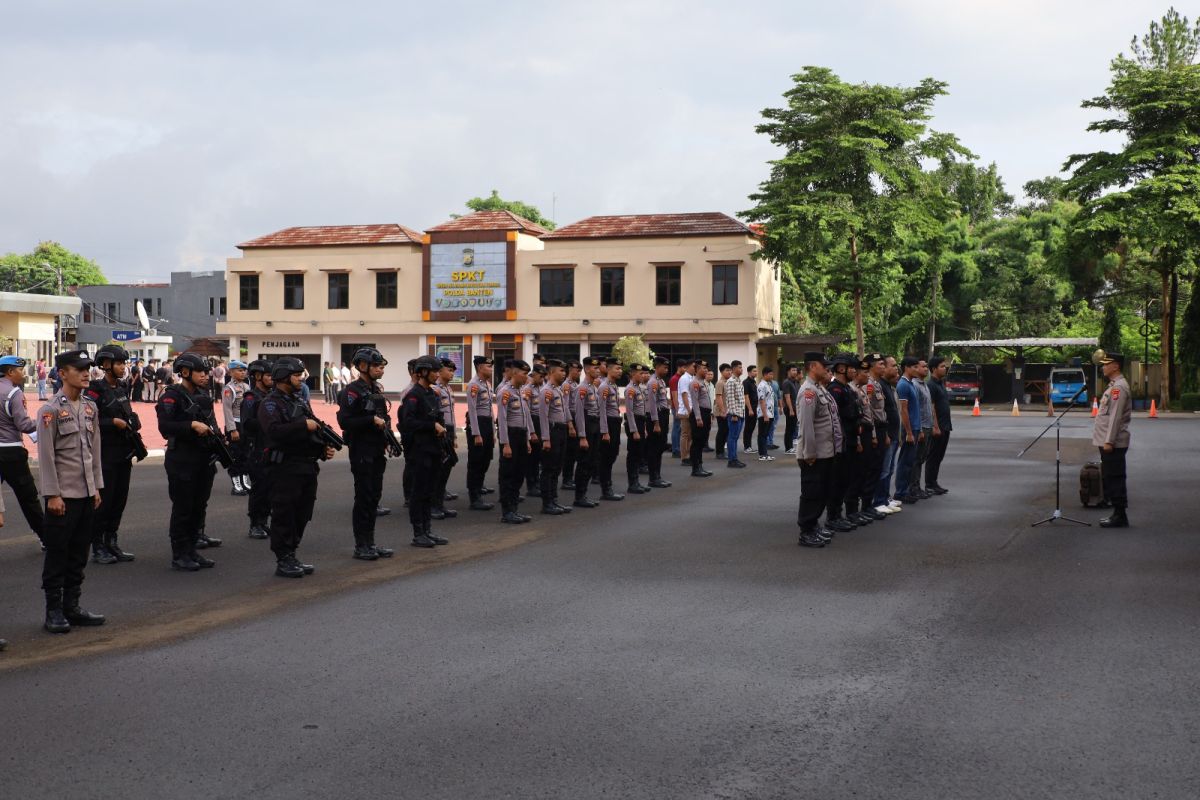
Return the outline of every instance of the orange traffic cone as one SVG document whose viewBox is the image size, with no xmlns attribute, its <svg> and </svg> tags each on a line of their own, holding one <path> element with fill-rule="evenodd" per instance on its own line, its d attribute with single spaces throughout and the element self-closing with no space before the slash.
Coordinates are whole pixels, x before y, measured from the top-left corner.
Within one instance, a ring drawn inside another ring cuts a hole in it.
<svg viewBox="0 0 1200 800">
<path fill-rule="evenodd" d="M 972 412 L 972 416 L 977 417 L 981 416 L 981 410 L 980 403 L 978 397 L 974 400 L 974 406 Z"/>
<path fill-rule="evenodd" d="M 1148 417 L 1152 419 L 1158 418 L 1158 414 L 1156 406 L 1156 399 L 1152 399 L 1149 413 Z"/>
<path fill-rule="evenodd" d="M 1018 402 L 1015 398 L 1013 404 L 1012 413 L 1011 411 L 1011 416 L 1018 417 L 1020 416 L 1020 412 Z"/>
<path fill-rule="evenodd" d="M 1093 400 L 1090 416 L 1094 417 L 1098 416 L 1099 409 L 1097 400 L 1094 396 Z"/>
</svg>

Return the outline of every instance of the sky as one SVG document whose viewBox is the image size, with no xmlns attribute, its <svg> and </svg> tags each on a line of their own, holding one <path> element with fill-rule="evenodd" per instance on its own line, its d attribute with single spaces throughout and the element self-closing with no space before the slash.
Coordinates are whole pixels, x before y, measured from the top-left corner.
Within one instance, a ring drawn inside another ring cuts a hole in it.
<svg viewBox="0 0 1200 800">
<path fill-rule="evenodd" d="M 529 2 L 228 0 L 29 0 L 7 5 L 0 28 L 0 252 L 26 252 L 48 238 L 96 260 L 113 282 L 165 279 L 170 271 L 223 269 L 241 241 L 290 226 L 396 222 L 423 230 L 462 210 L 465 199 L 492 191 L 533 204 L 561 225 L 595 214 L 746 210 L 776 151 L 755 129 L 762 109 L 780 105 L 793 75 L 808 65 L 826 66 L 848 81 L 911 85 L 928 76 L 949 83 L 949 94 L 935 105 L 932 128 L 957 134 L 984 164 L 995 161 L 1011 192 L 1030 179 L 1057 173 L 1068 154 L 1117 145 L 1085 130 L 1096 114 L 1079 103 L 1105 91 L 1109 62 L 1169 6 L 1143 0 L 913 0 L 742 2 L 639 0 Z"/>
</svg>

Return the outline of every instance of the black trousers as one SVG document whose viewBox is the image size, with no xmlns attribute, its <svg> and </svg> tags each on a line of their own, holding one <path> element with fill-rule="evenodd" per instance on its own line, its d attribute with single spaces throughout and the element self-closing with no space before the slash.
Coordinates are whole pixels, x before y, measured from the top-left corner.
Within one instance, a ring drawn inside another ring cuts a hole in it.
<svg viewBox="0 0 1200 800">
<path fill-rule="evenodd" d="M 938 481 L 940 472 L 940 467 L 946 453 L 951 431 L 942 430 L 941 435 L 933 438 L 929 453 L 925 463 L 925 483 L 926 487 L 939 485 Z"/>
<path fill-rule="evenodd" d="M 769 451 L 768 444 L 770 432 L 770 419 L 762 418 L 757 426 L 757 446 L 759 457 L 769 455 Z"/>
<path fill-rule="evenodd" d="M 525 477 L 528 460 L 527 449 L 529 442 L 527 429 L 522 428 L 508 427 L 507 434 L 511 455 L 505 456 L 501 446 L 501 455 L 498 472 L 499 496 L 502 510 L 507 513 L 517 511 L 521 490 Z"/>
<path fill-rule="evenodd" d="M 559 476 L 563 468 L 564 452 L 568 438 L 568 429 L 565 423 L 551 424 L 547 437 L 543 441 L 541 456 L 541 464 L 540 485 L 543 507 L 557 503 L 558 489 Z M 544 446 L 545 442 L 550 444 L 548 451 Z"/>
<path fill-rule="evenodd" d="M 742 435 L 743 441 L 743 451 L 749 450 L 754 439 L 754 434 L 758 420 L 756 415 L 754 416 L 748 416 L 744 418 L 745 424 Z"/>
<path fill-rule="evenodd" d="M 481 431 L 474 432 L 468 427 L 467 432 L 467 488 L 470 499 L 474 501 L 482 497 L 482 490 L 485 476 L 493 459 L 495 448 L 495 427 L 490 417 L 479 417 Z M 478 434 L 482 440 L 482 445 L 475 444 L 474 438 Z"/>
<path fill-rule="evenodd" d="M 645 460 L 646 442 L 647 418 L 643 416 L 635 417 L 635 428 L 631 429 L 627 426 L 626 430 L 627 438 L 625 463 L 628 485 L 632 486 L 639 483 L 638 477 L 641 465 Z M 634 434 L 635 430 L 638 436 L 635 440 Z"/>
<path fill-rule="evenodd" d="M 794 446 L 798 431 L 798 418 L 795 414 L 785 415 L 785 429 L 784 438 L 785 450 L 791 450 Z"/>
<path fill-rule="evenodd" d="M 693 471 L 701 469 L 703 464 L 703 454 L 708 438 L 708 431 L 712 422 L 710 409 L 700 408 L 701 419 L 704 427 L 696 427 L 694 413 L 691 419 L 693 425 L 689 457 Z"/>
<path fill-rule="evenodd" d="M 829 492 L 826 497 L 827 518 L 831 520 L 842 516 L 845 495 L 850 483 L 851 471 L 854 459 L 853 446 L 853 438 L 848 434 L 844 434 L 851 443 L 831 459 L 831 471 Z"/>
<path fill-rule="evenodd" d="M 411 448 L 405 451 L 406 465 L 411 467 L 412 482 L 411 493 L 409 500 L 409 519 L 414 528 L 423 527 L 431 524 L 433 508 L 440 505 L 442 500 L 435 496 L 438 472 L 442 464 L 440 455 L 424 451 L 415 451 Z"/>
<path fill-rule="evenodd" d="M 539 441 L 531 442 L 532 446 L 531 451 L 526 460 L 525 471 L 525 481 L 527 493 L 532 494 L 540 493 L 540 474 L 542 467 L 542 433 L 539 420 L 536 416 L 533 420 L 534 430 Z"/>
<path fill-rule="evenodd" d="M 245 446 L 245 435 L 241 432 L 242 428 L 240 423 L 236 426 L 239 433 L 239 439 L 235 441 L 227 435 L 227 445 L 233 458 L 233 463 L 227 471 L 231 477 L 245 475 L 247 472 L 247 450 Z"/>
<path fill-rule="evenodd" d="M 207 462 L 172 461 L 168 452 L 168 460 L 165 465 L 168 482 L 169 497 L 172 503 L 169 528 L 172 556 L 176 558 L 194 551 L 199 533 L 204 524 L 207 506 L 210 497 L 216 470 L 215 465 Z"/>
<path fill-rule="evenodd" d="M 458 462 L 457 452 L 453 450 L 453 455 L 437 464 L 437 475 L 433 492 L 433 508 L 440 508 L 444 506 L 449 480 L 454 467 Z M 451 425 L 446 425 L 446 435 L 448 442 L 454 442 L 456 435 L 455 428 Z"/>
<path fill-rule="evenodd" d="M 886 424 L 876 424 L 874 428 L 875 432 L 875 442 L 866 453 L 868 457 L 865 475 L 860 494 L 861 508 L 865 509 L 873 507 L 876 492 L 882 472 L 884 455 L 887 448 L 884 443 L 887 435 Z M 870 435 L 864 440 L 870 445 Z"/>
<path fill-rule="evenodd" d="M 41 533 L 46 549 L 43 566 L 42 585 L 46 597 L 47 609 L 61 609 L 78 605 L 87 560 L 95 510 L 93 497 L 80 498 L 64 498 L 65 512 L 61 517 L 45 511 L 44 523 Z"/>
<path fill-rule="evenodd" d="M 93 545 L 100 545 L 116 536 L 126 507 L 130 483 L 132 464 L 131 459 L 123 459 L 108 461 L 102 459 L 101 464 L 104 487 L 100 490 L 101 506 L 93 515 L 92 540 Z"/>
<path fill-rule="evenodd" d="M 671 412 L 667 409 L 658 409 L 657 414 L 657 420 L 660 430 L 656 433 L 653 429 L 654 417 L 647 420 L 648 429 L 646 435 L 645 456 L 650 481 L 661 479 L 661 468 L 664 452 L 667 450 L 672 419 Z"/>
<path fill-rule="evenodd" d="M 1125 510 L 1128 504 L 1126 481 L 1126 462 L 1127 448 L 1115 448 L 1111 453 L 1107 453 L 1100 447 L 1101 474 L 1104 496 L 1114 509 Z"/>
<path fill-rule="evenodd" d="M 722 415 L 717 418 L 717 434 L 715 447 L 716 455 L 723 458 L 728 438 L 728 420 L 726 416 Z"/>
<path fill-rule="evenodd" d="M 586 430 L 579 432 L 587 443 L 587 450 L 579 449 L 575 469 L 575 498 L 579 500 L 585 498 L 593 475 L 597 474 L 596 469 L 598 464 L 601 441 L 599 430 L 599 418 L 588 416 L 586 420 Z"/>
<path fill-rule="evenodd" d="M 578 437 L 570 435 L 568 430 L 563 449 L 562 468 L 562 484 L 574 483 L 575 468 L 579 453 L 578 442 Z"/>
<path fill-rule="evenodd" d="M 612 475 L 613 467 L 618 457 L 621 444 L 622 421 L 620 417 L 607 417 L 607 430 L 610 438 L 607 443 L 601 442 L 600 454 L 601 458 L 598 467 L 598 476 L 602 489 L 606 490 L 612 487 L 613 482 Z"/>
<path fill-rule="evenodd" d="M 376 522 L 376 510 L 381 502 L 383 490 L 383 481 L 387 463 L 384 453 L 376 448 L 356 448 L 352 446 L 350 452 L 350 462 L 354 485 L 354 498 L 352 508 L 352 527 L 355 546 L 373 545 Z"/>
<path fill-rule="evenodd" d="M 307 525 L 312 517 L 318 485 L 318 466 L 313 463 L 311 471 L 300 471 L 285 464 L 268 466 L 270 487 L 269 492 L 272 522 L 270 534 L 270 546 L 277 559 L 295 553 L 299 548 Z"/>
<path fill-rule="evenodd" d="M 265 527 L 269 524 L 270 514 L 269 485 L 269 472 L 261 461 L 257 459 L 251 459 L 247 466 L 247 473 L 251 477 L 252 483 L 248 499 L 248 515 L 251 526 L 260 526 Z"/>
<path fill-rule="evenodd" d="M 867 429 L 859 433 L 856 441 L 861 450 L 855 449 L 851 456 L 849 479 L 844 497 L 846 513 L 854 513 L 860 510 L 860 506 L 874 449 L 871 429 Z"/>
<path fill-rule="evenodd" d="M 43 529 L 43 505 L 29 467 L 29 453 L 22 445 L 21 447 L 0 447 L 0 479 L 11 487 L 17 499 L 23 514 L 31 530 L 40 537 Z"/>
<path fill-rule="evenodd" d="M 931 429 L 921 429 L 925 437 L 918 443 L 916 458 L 911 472 L 910 491 L 915 491 L 920 489 L 924 465 L 928 458 L 933 438 Z"/>
<path fill-rule="evenodd" d="M 799 505 L 798 522 L 802 534 L 816 531 L 821 512 L 826 509 L 832 488 L 834 458 L 817 459 L 811 466 L 803 461 L 798 461 L 801 472 L 801 484 Z"/>
</svg>

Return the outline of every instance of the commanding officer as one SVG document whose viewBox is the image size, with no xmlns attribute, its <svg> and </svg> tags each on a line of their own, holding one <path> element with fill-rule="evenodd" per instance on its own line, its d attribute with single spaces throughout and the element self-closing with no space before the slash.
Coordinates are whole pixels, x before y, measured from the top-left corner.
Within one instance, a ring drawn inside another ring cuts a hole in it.
<svg viewBox="0 0 1200 800">
<path fill-rule="evenodd" d="M 641 484 L 639 477 L 640 468 L 646 459 L 646 445 L 648 428 L 647 419 L 646 366 L 635 362 L 630 367 L 629 382 L 625 389 L 625 427 L 627 438 L 625 467 L 627 476 L 627 492 L 631 494 L 644 494 L 651 490 Z"/>
<path fill-rule="evenodd" d="M 42 534 L 46 549 L 42 579 L 46 602 L 45 629 L 52 633 L 69 633 L 71 625 L 92 626 L 105 624 L 104 616 L 83 611 L 79 605 L 95 511 L 101 502 L 100 492 L 104 485 L 100 457 L 101 442 L 97 407 L 85 394 L 91 362 L 86 351 L 78 350 L 59 354 L 55 360 L 63 387 L 39 410 L 38 449 L 41 492 L 45 500 L 45 517 Z"/>
<path fill-rule="evenodd" d="M 221 391 L 224 429 L 234 461 L 228 472 L 231 478 L 232 486 L 231 495 L 244 496 L 249 493 L 246 462 L 246 452 L 243 439 L 242 407 L 245 393 L 250 387 L 247 381 L 247 365 L 242 361 L 235 359 L 230 362 L 229 371 L 231 379 Z"/>
<path fill-rule="evenodd" d="M 648 395 L 647 404 L 650 427 L 645 444 L 646 460 L 649 477 L 649 488 L 667 488 L 671 486 L 671 482 L 663 480 L 661 470 L 663 456 L 669 445 L 668 438 L 672 422 L 670 391 L 669 381 L 667 376 L 670 369 L 670 360 L 661 356 L 655 356 L 653 364 L 653 374 L 649 376 L 646 385 Z"/>
<path fill-rule="evenodd" d="M 828 502 L 832 488 L 832 473 L 835 454 L 842 449 L 841 426 L 837 418 L 836 402 L 823 385 L 828 376 L 828 363 L 821 352 L 806 352 L 804 358 L 805 379 L 800 388 L 797 399 L 797 429 L 796 454 L 801 473 L 801 486 L 798 521 L 800 529 L 799 545 L 806 547 L 823 547 L 833 537 L 818 526 L 819 519 Z"/>
<path fill-rule="evenodd" d="M 451 387 L 456 371 L 456 363 L 449 359 L 441 359 L 437 382 L 431 387 L 437 394 L 442 415 L 442 424 L 447 429 L 443 437 L 446 445 L 441 462 L 434 491 L 434 506 L 431 511 L 431 517 L 438 520 L 457 517 L 458 511 L 444 507 L 445 500 L 456 499 L 458 495 L 448 496 L 447 487 L 453 467 L 458 463 L 456 430 L 455 403 Z"/>
<path fill-rule="evenodd" d="M 257 418 L 258 405 L 274 387 L 270 373 L 272 364 L 264 360 L 254 360 L 248 366 L 248 375 L 252 385 L 242 398 L 242 418 L 243 442 L 247 455 L 247 475 L 250 479 L 250 490 L 248 500 L 249 538 L 268 539 L 270 513 L 269 490 L 263 452 L 264 448 L 263 437 Z"/>
<path fill-rule="evenodd" d="M 530 372 L 528 381 L 521 389 L 522 396 L 528 407 L 531 420 L 531 426 L 529 435 L 530 451 L 525 468 L 526 496 L 531 497 L 541 497 L 540 476 L 542 452 L 542 440 L 547 431 L 541 425 L 541 413 L 542 391 L 547 370 L 543 359 L 542 363 L 534 363 Z"/>
<path fill-rule="evenodd" d="M 703 453 L 711 423 L 712 405 L 705 383 L 707 372 L 704 362 L 697 360 L 692 362 L 694 379 L 687 384 L 688 404 L 692 418 L 691 423 L 690 450 L 689 459 L 692 477 L 709 477 L 713 473 L 703 468 Z"/>
<path fill-rule="evenodd" d="M 564 491 L 574 491 L 575 487 L 574 479 L 575 467 L 579 452 L 578 437 L 584 434 L 575 428 L 575 410 L 578 397 L 578 387 L 583 364 L 577 360 L 570 360 L 567 366 L 567 376 L 561 385 L 564 401 L 564 408 L 567 418 L 567 437 L 563 455 L 562 476 L 562 487 Z"/>
<path fill-rule="evenodd" d="M 475 356 L 473 360 L 476 375 L 466 386 L 467 416 L 467 485 L 471 510 L 490 511 L 495 505 L 482 499 L 484 479 L 492 460 L 495 448 L 493 414 L 493 391 L 492 386 L 493 360 L 486 356 Z"/>
<path fill-rule="evenodd" d="M 832 483 L 827 498 L 826 526 L 833 531 L 847 532 L 855 529 L 857 524 L 843 516 L 844 498 L 850 483 L 850 476 L 858 439 L 859 410 L 857 395 L 850 383 L 855 371 L 852 366 L 856 359 L 843 353 L 835 356 L 832 361 L 833 373 L 826 392 L 835 400 L 839 420 L 842 444 L 834 458 L 831 479 Z"/>
<path fill-rule="evenodd" d="M 202 536 L 208 547 L 218 547 L 222 540 L 204 536 L 202 529 L 216 471 L 214 454 L 206 439 L 214 433 L 211 398 L 207 393 L 210 367 L 207 361 L 193 353 L 183 353 L 173 362 L 173 372 L 179 376 L 179 382 L 168 385 L 159 398 L 156 408 L 159 431 L 167 442 L 165 462 L 171 506 L 170 531 L 173 570 L 194 571 L 215 566 L 215 562 L 199 554 L 197 548 Z"/>
<path fill-rule="evenodd" d="M 554 359 L 546 361 L 547 378 L 543 385 L 539 406 L 540 420 L 540 429 L 543 433 L 541 445 L 541 469 L 540 484 L 543 514 L 556 515 L 570 513 L 571 509 L 558 504 L 558 487 L 559 473 L 562 469 L 564 449 L 568 436 L 568 416 L 562 388 L 565 377 L 564 362 Z"/>
<path fill-rule="evenodd" d="M 1109 382 L 1101 401 L 1098 414 L 1094 421 L 1092 441 L 1100 450 L 1102 480 L 1105 500 L 1113 507 L 1112 514 L 1099 522 L 1101 527 L 1128 527 L 1127 509 L 1128 501 L 1126 483 L 1126 456 L 1130 441 L 1129 428 L 1132 416 L 1132 400 L 1129 387 L 1122 373 L 1124 356 L 1117 353 L 1107 353 L 1100 361 L 1103 375 Z"/>
<path fill-rule="evenodd" d="M 105 564 L 134 561 L 134 555 L 126 552 L 118 545 L 118 532 L 129 493 L 132 462 L 136 454 L 140 460 L 146 457 L 144 446 L 137 454 L 132 435 L 141 429 L 140 419 L 133 409 L 124 381 L 129 353 L 117 345 L 108 345 L 97 351 L 94 361 L 103 371 L 103 377 L 91 383 L 84 394 L 97 405 L 101 443 L 100 458 L 104 484 L 101 490 L 101 504 L 93 519 L 92 551 L 94 563 Z"/>
<path fill-rule="evenodd" d="M 400 415 L 405 436 L 406 459 L 410 461 L 413 469 L 413 485 L 409 508 L 410 521 L 413 528 L 412 546 L 428 548 L 448 544 L 448 540 L 433 534 L 431 525 L 437 469 L 444 452 L 443 437 L 447 434 L 437 396 L 432 389 L 434 379 L 441 366 L 440 362 L 429 355 L 416 360 L 414 364 L 415 386 L 406 394 Z M 490 427 L 490 416 L 486 421 Z"/>
<path fill-rule="evenodd" d="M 525 479 L 527 458 L 531 449 L 530 436 L 532 425 L 529 406 L 525 401 L 522 390 L 528 379 L 530 366 L 522 360 L 514 360 L 508 365 L 509 379 L 498 386 L 497 405 L 497 427 L 501 449 L 501 460 L 499 466 L 499 488 L 502 513 L 501 521 L 510 524 L 518 524 L 530 521 L 531 517 L 518 512 L 521 486 Z"/>
<path fill-rule="evenodd" d="M 276 576 L 300 578 L 315 571 L 313 565 L 301 563 L 296 556 L 307 524 L 311 519 L 318 486 L 319 460 L 331 459 L 335 452 L 314 437 L 320 426 L 310 415 L 300 393 L 305 366 L 298 358 L 284 356 L 275 361 L 272 367 L 273 389 L 258 405 L 257 414 L 265 445 L 272 521 L 270 534 L 271 548 L 277 559 Z"/>
<path fill-rule="evenodd" d="M 37 489 L 29 467 L 29 456 L 24 444 L 24 434 L 33 434 L 37 429 L 37 424 L 28 416 L 23 389 L 26 360 L 11 354 L 0 358 L 0 449 L 0 480 L 12 487 L 30 529 L 41 539 L 43 524 L 43 512 Z"/>
<path fill-rule="evenodd" d="M 387 464 L 386 451 L 387 447 L 386 430 L 390 423 L 389 407 L 380 382 L 388 362 L 377 349 L 364 347 L 355 351 L 351 362 L 359 377 L 339 392 L 337 419 L 348 445 L 350 465 L 354 481 L 354 500 L 352 508 L 352 524 L 354 539 L 353 559 L 370 561 L 391 557 L 394 552 L 391 548 L 377 546 L 375 542 L 376 510 L 379 506 L 383 490 L 383 478 Z"/>
<path fill-rule="evenodd" d="M 574 507 L 593 508 L 599 504 L 586 496 L 593 475 L 598 474 L 597 456 L 603 443 L 607 442 L 607 421 L 601 405 L 596 383 L 599 379 L 601 360 L 590 356 L 582 360 L 583 373 L 576 391 L 575 412 L 575 428 L 577 432 L 579 450 L 575 471 L 575 492 Z"/>
<path fill-rule="evenodd" d="M 598 391 L 603 413 L 606 419 L 606 435 L 602 435 L 601 456 L 598 475 L 602 491 L 601 499 L 608 501 L 619 501 L 624 499 L 624 495 L 614 491 L 613 487 L 612 470 L 619 453 L 620 447 L 621 414 L 619 405 L 621 392 L 618 383 L 622 373 L 622 366 L 616 357 L 609 356 L 604 359 L 605 365 Z"/>
</svg>

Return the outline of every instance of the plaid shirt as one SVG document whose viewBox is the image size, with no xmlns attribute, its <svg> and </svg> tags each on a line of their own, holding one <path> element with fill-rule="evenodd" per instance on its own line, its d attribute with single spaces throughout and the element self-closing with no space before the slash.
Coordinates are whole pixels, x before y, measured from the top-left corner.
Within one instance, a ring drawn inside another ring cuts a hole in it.
<svg viewBox="0 0 1200 800">
<path fill-rule="evenodd" d="M 732 377 L 724 382 L 724 398 L 726 414 L 741 417 L 746 416 L 746 404 L 744 387 L 740 378 Z"/>
</svg>

